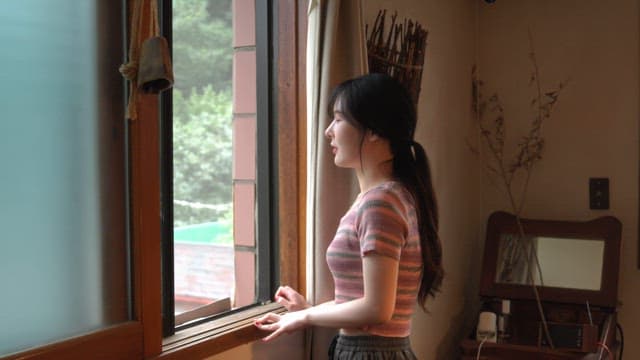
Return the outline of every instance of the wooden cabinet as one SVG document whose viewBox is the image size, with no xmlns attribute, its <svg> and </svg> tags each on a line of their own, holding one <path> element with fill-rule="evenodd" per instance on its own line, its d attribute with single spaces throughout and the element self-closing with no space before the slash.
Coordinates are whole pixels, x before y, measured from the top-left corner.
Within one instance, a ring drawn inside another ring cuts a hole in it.
<svg viewBox="0 0 640 360">
<path fill-rule="evenodd" d="M 462 359 L 476 359 L 481 348 L 479 359 L 491 360 L 568 359 L 591 359 L 606 360 L 615 359 L 618 346 L 616 335 L 616 325 L 617 289 L 622 225 L 618 219 L 608 216 L 584 222 L 551 220 L 521 219 L 504 212 L 495 212 L 488 219 L 479 297 L 483 300 L 482 310 L 506 316 L 507 321 L 497 321 L 496 329 L 481 329 L 488 334 L 502 333 L 502 324 L 506 324 L 506 336 L 499 337 L 497 343 L 475 341 L 475 334 L 461 342 Z M 543 316 L 546 321 L 548 332 L 541 326 Z"/>
<path fill-rule="evenodd" d="M 572 359 L 589 360 L 595 360 L 599 359 L 600 352 L 590 353 L 577 353 L 573 352 L 552 350 L 547 348 L 540 348 L 536 346 L 488 343 L 485 342 L 482 346 L 479 359 L 484 360 L 568 360 Z M 462 353 L 461 360 L 476 360 L 478 349 L 480 342 L 471 339 L 462 341 L 461 346 Z M 611 357 L 607 357 L 605 352 L 601 359 L 611 360 Z"/>
<path fill-rule="evenodd" d="M 554 345 L 553 349 L 546 345 L 544 334 L 541 328 L 535 303 L 531 301 L 512 301 L 511 307 L 513 311 L 507 329 L 508 339 L 500 339 L 498 343 L 486 342 L 482 343 L 480 359 L 491 360 L 518 360 L 541 359 L 547 360 L 564 359 L 592 359 L 613 360 L 618 347 L 618 341 L 616 337 L 616 314 L 611 312 L 609 308 L 592 308 L 590 316 L 583 307 L 570 304 L 543 303 Z M 460 345 L 463 359 L 476 359 L 480 342 L 469 338 L 462 341 Z M 495 302 L 489 300 L 483 307 L 488 311 L 493 311 L 497 312 Z M 609 357 L 607 349 L 613 353 Z M 585 331 L 586 327 L 592 330 Z"/>
</svg>

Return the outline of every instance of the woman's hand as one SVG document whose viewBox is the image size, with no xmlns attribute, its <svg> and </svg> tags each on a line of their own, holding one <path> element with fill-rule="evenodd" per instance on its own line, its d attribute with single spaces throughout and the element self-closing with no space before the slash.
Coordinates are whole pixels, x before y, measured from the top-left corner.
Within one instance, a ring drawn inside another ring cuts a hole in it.
<svg viewBox="0 0 640 360">
<path fill-rule="evenodd" d="M 284 333 L 288 333 L 302 329 L 308 325 L 305 312 L 301 311 L 297 312 L 293 312 L 280 315 L 272 313 L 267 314 L 255 320 L 254 325 L 261 330 L 273 332 L 262 340 L 266 342 L 273 340 Z"/>
<path fill-rule="evenodd" d="M 274 297 L 276 302 L 285 307 L 289 311 L 293 312 L 303 310 L 311 306 L 302 295 L 288 286 L 280 286 L 276 292 Z"/>
</svg>

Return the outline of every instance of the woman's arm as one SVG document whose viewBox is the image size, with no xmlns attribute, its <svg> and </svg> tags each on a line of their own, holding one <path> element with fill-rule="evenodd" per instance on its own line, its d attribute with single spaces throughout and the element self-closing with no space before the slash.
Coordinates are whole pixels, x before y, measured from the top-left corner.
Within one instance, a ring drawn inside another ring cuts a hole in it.
<svg viewBox="0 0 640 360">
<path fill-rule="evenodd" d="M 281 315 L 273 314 L 268 314 L 256 320 L 255 325 L 260 329 L 273 332 L 265 338 L 266 342 L 279 336 L 283 333 L 288 333 L 309 326 L 317 326 L 339 328 L 355 328 L 382 323 L 390 320 L 394 310 L 398 275 L 398 260 L 373 253 L 363 257 L 364 297 L 344 303 L 327 306 L 310 307 L 302 310 Z"/>
</svg>

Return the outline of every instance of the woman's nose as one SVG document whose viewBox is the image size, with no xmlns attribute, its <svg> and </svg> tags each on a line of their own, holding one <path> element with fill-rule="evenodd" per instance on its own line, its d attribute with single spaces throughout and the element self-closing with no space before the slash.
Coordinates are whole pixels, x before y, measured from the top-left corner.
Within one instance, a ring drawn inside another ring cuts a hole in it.
<svg viewBox="0 0 640 360">
<path fill-rule="evenodd" d="M 331 121 L 331 122 L 327 127 L 324 132 L 325 136 L 325 137 L 330 138 L 332 137 L 332 129 L 334 122 L 335 121 Z"/>
</svg>

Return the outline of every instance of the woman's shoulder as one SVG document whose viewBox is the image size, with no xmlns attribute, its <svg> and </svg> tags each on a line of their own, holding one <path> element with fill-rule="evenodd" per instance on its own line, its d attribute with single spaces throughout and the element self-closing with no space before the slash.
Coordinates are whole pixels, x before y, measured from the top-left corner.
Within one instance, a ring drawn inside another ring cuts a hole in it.
<svg viewBox="0 0 640 360">
<path fill-rule="evenodd" d="M 409 193 L 406 186 L 397 180 L 387 180 L 370 188 L 362 194 L 362 197 L 369 197 L 391 196 L 395 196 L 395 197 L 404 195 Z"/>
<path fill-rule="evenodd" d="M 361 203 L 376 202 L 382 201 L 394 204 L 407 203 L 407 202 L 411 203 L 412 198 L 409 192 L 401 182 L 394 180 L 390 180 L 379 184 L 371 188 L 362 194 L 361 199 Z"/>
</svg>

